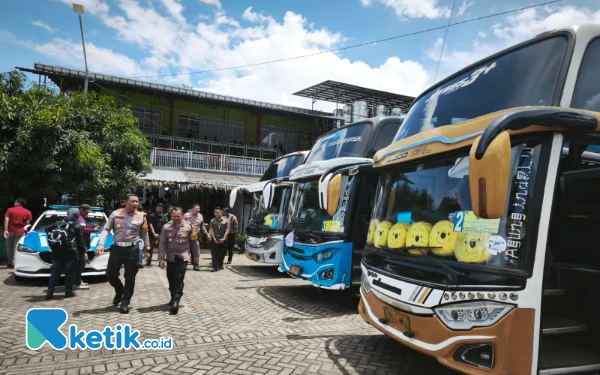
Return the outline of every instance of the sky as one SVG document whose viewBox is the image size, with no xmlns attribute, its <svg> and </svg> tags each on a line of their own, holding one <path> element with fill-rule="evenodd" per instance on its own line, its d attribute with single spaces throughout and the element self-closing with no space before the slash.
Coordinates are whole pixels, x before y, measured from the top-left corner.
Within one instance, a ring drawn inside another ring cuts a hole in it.
<svg viewBox="0 0 600 375">
<path fill-rule="evenodd" d="M 298 91 L 329 79 L 399 94 L 415 96 L 436 82 L 471 63 L 545 31 L 582 23 L 600 23 L 600 0 L 565 0 L 524 10 L 477 20 L 472 19 L 547 2 L 548 0 L 215 0 L 74 0 L 84 6 L 83 25 L 89 71 L 178 86 L 187 85 L 199 90 L 280 104 L 311 108 L 312 100 L 292 95 Z M 15 66 L 32 68 L 35 61 L 84 70 L 84 62 L 78 18 L 72 9 L 72 0 L 21 0 L 4 3 L 0 17 L 0 72 L 11 71 Z M 242 68 L 223 69 L 327 51 L 418 32 L 422 33 L 308 57 Z M 335 108 L 335 103 L 317 102 L 313 108 L 329 111 Z"/>
</svg>

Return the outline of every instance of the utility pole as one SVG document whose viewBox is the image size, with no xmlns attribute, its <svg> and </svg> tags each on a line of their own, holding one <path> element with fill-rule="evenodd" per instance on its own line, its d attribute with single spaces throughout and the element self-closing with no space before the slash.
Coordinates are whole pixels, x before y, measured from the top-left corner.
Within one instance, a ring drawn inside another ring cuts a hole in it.
<svg viewBox="0 0 600 375">
<path fill-rule="evenodd" d="M 87 93 L 88 87 L 88 78 L 89 74 L 88 69 L 86 53 L 84 38 L 83 28 L 82 23 L 82 17 L 81 17 L 84 13 L 84 7 L 81 5 L 73 3 L 73 10 L 77 15 L 78 13 L 82 42 L 83 50 L 85 66 L 85 74 L 84 93 Z"/>
</svg>

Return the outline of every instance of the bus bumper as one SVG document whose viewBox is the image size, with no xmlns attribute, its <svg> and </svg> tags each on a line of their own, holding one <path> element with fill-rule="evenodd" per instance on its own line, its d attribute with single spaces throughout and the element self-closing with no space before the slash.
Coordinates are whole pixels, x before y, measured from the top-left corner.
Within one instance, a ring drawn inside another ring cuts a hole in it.
<svg viewBox="0 0 600 375">
<path fill-rule="evenodd" d="M 246 243 L 246 254 L 249 259 L 259 263 L 278 265 L 282 263 L 283 241 L 283 234 L 266 237 L 260 237 L 248 236 Z M 270 247 L 266 249 L 263 247 L 266 242 Z M 275 243 L 272 245 L 268 243 Z"/>
<path fill-rule="evenodd" d="M 361 297 L 358 309 L 359 313 L 364 320 L 383 333 L 397 341 L 415 350 L 435 358 L 443 365 L 466 374 L 529 374 L 532 370 L 532 360 L 534 348 L 534 337 L 535 311 L 531 309 L 515 308 L 493 326 L 472 329 L 467 331 L 457 331 L 448 329 L 436 315 L 428 316 L 416 315 L 397 310 L 378 299 L 372 291 L 367 294 L 362 286 L 360 290 Z M 491 344 L 493 348 L 493 365 L 491 370 L 467 363 L 461 353 L 468 347 L 473 347 L 482 344 Z M 408 318 L 410 323 L 410 331 L 386 320 L 384 308 L 390 308 L 399 312 Z"/>
</svg>

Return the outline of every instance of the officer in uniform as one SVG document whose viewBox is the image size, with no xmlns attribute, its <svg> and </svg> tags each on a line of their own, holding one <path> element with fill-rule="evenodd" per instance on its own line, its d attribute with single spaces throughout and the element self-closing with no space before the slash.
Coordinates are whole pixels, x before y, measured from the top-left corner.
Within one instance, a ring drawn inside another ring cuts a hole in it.
<svg viewBox="0 0 600 375">
<path fill-rule="evenodd" d="M 125 204 L 125 208 L 121 208 L 113 212 L 109 218 L 101 234 L 96 251 L 97 256 L 104 252 L 104 245 L 109 232 L 113 231 L 113 239 L 106 272 L 107 279 L 116 292 L 113 301 L 114 306 L 121 303 L 119 312 L 126 315 L 129 311 L 129 305 L 134 292 L 135 280 L 138 271 L 139 249 L 138 245 L 141 237 L 147 256 L 150 247 L 147 222 L 145 216 L 137 210 L 139 202 L 137 195 L 133 194 L 128 194 Z M 119 280 L 121 265 L 125 265 L 125 285 Z"/>
<path fill-rule="evenodd" d="M 160 269 L 165 269 L 165 262 L 171 297 L 169 304 L 171 307 L 171 315 L 177 314 L 179 307 L 179 303 L 183 293 L 184 279 L 189 259 L 189 252 L 192 253 L 194 264 L 198 264 L 199 260 L 199 246 L 197 233 L 193 225 L 188 222 L 183 221 L 183 213 L 181 208 L 176 207 L 172 209 L 171 217 L 172 221 L 164 225 L 160 235 L 158 257 Z"/>
<path fill-rule="evenodd" d="M 203 216 L 200 212 L 200 204 L 195 204 L 189 212 L 184 215 L 183 220 L 193 225 L 195 230 L 197 234 L 205 234 L 210 242 L 210 235 L 204 226 L 204 221 Z M 199 262 L 193 261 L 193 267 L 194 271 L 200 271 L 199 266 Z"/>
</svg>

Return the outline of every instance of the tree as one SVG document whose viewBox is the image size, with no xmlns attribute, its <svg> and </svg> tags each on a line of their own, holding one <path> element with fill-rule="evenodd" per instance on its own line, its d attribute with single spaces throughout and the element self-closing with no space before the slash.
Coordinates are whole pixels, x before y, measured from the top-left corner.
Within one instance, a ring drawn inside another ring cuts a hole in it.
<svg viewBox="0 0 600 375">
<path fill-rule="evenodd" d="M 112 97 L 98 95 L 94 92 L 61 94 L 29 83 L 23 74 L 14 71 L 0 76 L 0 201 L 11 201 L 16 195 L 31 198 L 49 198 L 50 202 L 55 201 L 66 191 L 77 196 L 82 200 L 100 195 L 106 199 L 118 198 L 127 189 L 139 186 L 139 175 L 150 171 L 149 155 L 150 145 L 137 126 L 137 121 L 130 109 L 119 105 Z"/>
</svg>

